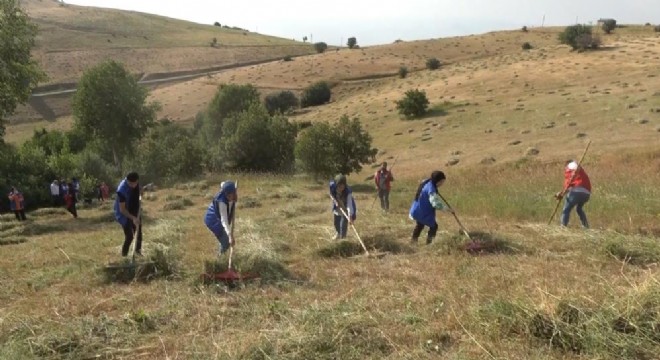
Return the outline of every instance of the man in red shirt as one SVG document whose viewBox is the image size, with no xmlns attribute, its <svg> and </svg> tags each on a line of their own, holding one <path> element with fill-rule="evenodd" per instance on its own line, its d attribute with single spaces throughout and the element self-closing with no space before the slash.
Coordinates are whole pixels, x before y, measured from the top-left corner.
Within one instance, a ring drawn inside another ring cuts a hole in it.
<svg viewBox="0 0 660 360">
<path fill-rule="evenodd" d="M 589 177 L 582 167 L 578 165 L 575 161 L 571 160 L 566 165 L 564 176 L 564 185 L 563 190 L 555 195 L 557 199 L 561 199 L 566 193 L 566 200 L 561 217 L 561 225 L 568 226 L 570 214 L 574 206 L 584 228 L 588 230 L 589 226 L 585 212 L 583 210 L 583 206 L 589 201 L 591 192 L 591 185 Z"/>
<path fill-rule="evenodd" d="M 389 211 L 389 195 L 391 188 L 391 183 L 394 179 L 392 173 L 387 168 L 387 162 L 383 162 L 381 168 L 375 173 L 374 178 L 375 183 L 378 191 L 378 196 L 380 199 L 382 211 Z"/>
</svg>

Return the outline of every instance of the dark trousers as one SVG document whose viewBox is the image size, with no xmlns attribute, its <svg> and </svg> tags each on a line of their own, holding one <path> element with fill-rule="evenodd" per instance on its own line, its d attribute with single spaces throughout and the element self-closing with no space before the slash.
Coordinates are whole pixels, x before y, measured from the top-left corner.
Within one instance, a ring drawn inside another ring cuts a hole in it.
<svg viewBox="0 0 660 360">
<path fill-rule="evenodd" d="M 381 206 L 382 210 L 389 210 L 389 193 L 390 191 L 386 189 L 379 189 L 378 192 L 378 197 L 380 198 Z"/>
<path fill-rule="evenodd" d="M 72 214 L 74 218 L 76 218 L 78 217 L 77 212 L 76 205 L 74 204 L 69 207 L 67 207 L 67 211 L 68 211 Z"/>
<path fill-rule="evenodd" d="M 416 242 L 421 234 L 422 230 L 424 229 L 425 225 L 419 222 L 417 222 L 412 234 L 412 238 L 411 240 Z M 430 227 L 427 236 L 427 244 L 431 243 L 435 237 L 438 229 L 438 227 L 437 223 Z"/>
<path fill-rule="evenodd" d="M 132 221 L 129 220 L 123 228 L 125 236 L 125 240 L 122 249 L 122 256 L 127 256 L 136 230 L 136 228 Z M 141 253 L 142 238 L 141 223 L 137 230 L 137 238 L 135 248 L 135 253 Z"/>
<path fill-rule="evenodd" d="M 334 223 L 335 229 L 337 233 L 341 239 L 346 238 L 348 226 L 348 222 L 344 216 L 342 215 L 338 215 L 334 214 Z"/>
<path fill-rule="evenodd" d="M 60 196 L 58 195 L 52 195 L 53 206 L 56 207 L 60 206 Z"/>
<path fill-rule="evenodd" d="M 23 210 L 14 210 L 15 215 L 17 220 L 19 221 L 23 221 L 27 219 L 26 218 L 25 211 Z"/>
</svg>

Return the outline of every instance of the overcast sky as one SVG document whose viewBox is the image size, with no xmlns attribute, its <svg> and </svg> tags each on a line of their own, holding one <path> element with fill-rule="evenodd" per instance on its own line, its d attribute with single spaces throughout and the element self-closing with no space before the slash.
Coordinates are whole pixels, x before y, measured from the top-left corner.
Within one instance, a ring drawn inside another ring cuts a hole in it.
<svg viewBox="0 0 660 360">
<path fill-rule="evenodd" d="M 190 0 L 183 1 L 163 0 L 65 0 L 66 3 L 140 11 L 207 24 L 217 21 L 224 25 L 236 26 L 260 33 L 299 40 L 305 35 L 312 36 L 314 41 L 324 41 L 333 46 L 346 41 L 346 37 L 355 36 L 361 45 L 390 43 L 397 39 L 410 40 L 482 33 L 494 30 L 515 29 L 526 25 L 530 27 L 541 26 L 545 15 L 545 25 L 568 25 L 576 22 L 587 23 L 602 18 L 614 18 L 620 23 L 634 23 L 639 24 L 660 22 L 660 0 L 398 0 L 334 0 L 330 1 L 294 0 Z"/>
</svg>

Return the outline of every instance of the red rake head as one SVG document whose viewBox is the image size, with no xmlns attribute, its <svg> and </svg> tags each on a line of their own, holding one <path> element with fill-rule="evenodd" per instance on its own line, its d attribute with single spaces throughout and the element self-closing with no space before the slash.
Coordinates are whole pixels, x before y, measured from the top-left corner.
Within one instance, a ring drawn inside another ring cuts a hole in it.
<svg viewBox="0 0 660 360">
<path fill-rule="evenodd" d="M 248 280 L 258 278 L 258 275 L 250 273 L 239 273 L 231 269 L 221 273 L 209 274 L 203 274 L 202 277 L 207 280 L 214 281 L 219 281 L 227 283 L 231 283 L 239 281 Z"/>
</svg>

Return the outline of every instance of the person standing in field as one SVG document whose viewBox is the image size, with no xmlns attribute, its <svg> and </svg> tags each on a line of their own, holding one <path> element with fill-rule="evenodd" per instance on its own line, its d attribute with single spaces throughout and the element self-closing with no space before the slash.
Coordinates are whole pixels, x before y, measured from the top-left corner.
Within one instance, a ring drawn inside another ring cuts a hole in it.
<svg viewBox="0 0 660 360">
<path fill-rule="evenodd" d="M 235 183 L 231 181 L 225 181 L 221 183 L 220 190 L 214 197 L 207 210 L 204 220 L 205 224 L 208 228 L 215 236 L 219 243 L 219 254 L 224 254 L 230 247 L 235 245 L 235 241 L 233 235 L 233 230 L 235 218 L 235 206 L 238 198 L 237 189 Z"/>
<path fill-rule="evenodd" d="M 436 221 L 436 209 L 453 213 L 453 210 L 443 202 L 438 193 L 438 189 L 446 180 L 445 174 L 441 171 L 433 171 L 431 177 L 421 182 L 417 189 L 415 197 L 411 206 L 409 214 L 411 219 L 417 222 L 412 234 L 411 242 L 416 243 L 425 226 L 429 227 L 426 243 L 431 244 L 435 237 L 438 229 L 438 225 Z"/>
<path fill-rule="evenodd" d="M 114 207 L 114 212 L 116 220 L 120 223 L 123 229 L 125 237 L 121 252 L 121 255 L 125 257 L 127 256 L 134 237 L 136 237 L 135 251 L 135 255 L 142 256 L 141 252 L 142 240 L 142 232 L 140 210 L 140 196 L 139 175 L 135 172 L 131 172 L 121 181 L 117 189 Z"/>
<path fill-rule="evenodd" d="M 53 205 L 54 207 L 58 207 L 60 203 L 60 188 L 58 180 L 54 180 L 51 184 L 50 187 L 51 199 L 52 197 Z"/>
<path fill-rule="evenodd" d="M 12 187 L 10 192 L 8 196 L 10 203 L 10 208 L 14 213 L 18 221 L 25 221 L 26 219 L 25 211 L 24 206 L 25 207 L 23 194 L 14 187 Z"/>
<path fill-rule="evenodd" d="M 72 214 L 74 218 L 78 218 L 76 206 L 77 202 L 77 197 L 72 192 L 68 192 L 64 197 L 65 201 L 66 209 L 68 211 Z M 71 183 L 68 184 L 69 188 L 71 188 L 75 186 Z"/>
<path fill-rule="evenodd" d="M 336 231 L 335 240 L 346 238 L 348 226 L 348 224 L 353 224 L 356 219 L 356 204 L 352 194 L 352 190 L 347 184 L 347 180 L 345 175 L 337 175 L 334 180 L 330 182 L 329 186 L 330 190 L 330 194 L 333 200 L 333 204 L 334 226 Z"/>
<path fill-rule="evenodd" d="M 389 211 L 389 195 L 391 188 L 391 184 L 394 180 L 392 172 L 387 169 L 387 162 L 383 162 L 381 168 L 376 172 L 374 176 L 374 180 L 376 185 L 381 205 L 381 209 L 386 212 Z"/>
<path fill-rule="evenodd" d="M 101 201 L 103 201 L 103 202 L 109 198 L 109 189 L 108 185 L 104 182 L 102 182 L 100 186 L 100 193 Z"/>
<path fill-rule="evenodd" d="M 560 201 L 565 195 L 566 198 L 561 217 L 561 226 L 568 226 L 570 214 L 574 206 L 582 224 L 583 228 L 588 229 L 589 225 L 586 214 L 582 207 L 589 201 L 591 193 L 591 183 L 586 171 L 573 160 L 571 160 L 566 163 L 564 174 L 564 185 L 562 191 L 555 194 L 555 198 Z"/>
</svg>

